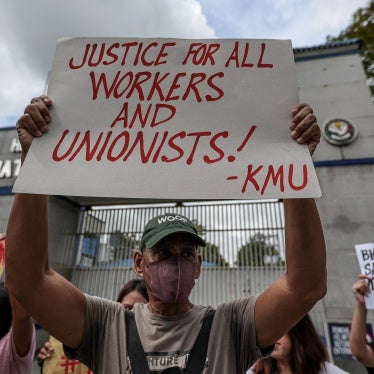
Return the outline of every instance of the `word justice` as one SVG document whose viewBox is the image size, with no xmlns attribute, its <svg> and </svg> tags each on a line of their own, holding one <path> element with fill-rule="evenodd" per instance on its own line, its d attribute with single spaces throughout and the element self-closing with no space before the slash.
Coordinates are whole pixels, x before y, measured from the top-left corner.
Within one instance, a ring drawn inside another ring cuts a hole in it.
<svg viewBox="0 0 374 374">
<path fill-rule="evenodd" d="M 74 134 L 68 130 L 64 130 L 52 153 L 52 159 L 56 162 L 66 161 L 71 162 L 79 156 L 88 162 L 106 160 L 112 162 L 121 161 L 125 162 L 131 157 L 139 158 L 142 164 L 162 162 L 167 163 L 180 161 L 190 165 L 194 162 L 201 161 L 207 164 L 216 163 L 225 159 L 226 155 L 221 143 L 229 137 L 229 132 L 225 131 L 214 133 L 207 131 L 190 132 L 182 131 L 177 133 L 163 132 L 156 132 L 150 137 L 146 138 L 143 131 L 134 132 L 126 131 L 114 134 L 114 131 L 102 132 L 94 136 L 89 129 L 83 133 L 79 131 Z M 241 143 L 235 151 L 240 153 L 245 147 L 257 127 L 252 125 Z M 234 154 L 227 156 L 228 163 L 236 160 Z M 195 155 L 203 151 L 202 160 L 196 160 Z"/>
</svg>

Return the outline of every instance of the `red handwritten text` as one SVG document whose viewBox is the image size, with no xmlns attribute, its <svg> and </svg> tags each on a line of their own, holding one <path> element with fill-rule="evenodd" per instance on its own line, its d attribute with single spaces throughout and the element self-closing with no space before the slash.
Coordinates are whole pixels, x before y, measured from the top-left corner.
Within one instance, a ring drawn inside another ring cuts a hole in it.
<svg viewBox="0 0 374 374">
<path fill-rule="evenodd" d="M 160 103 L 146 105 L 146 110 L 141 103 L 137 103 L 135 109 L 131 112 L 128 102 L 125 102 L 122 107 L 120 112 L 110 126 L 112 127 L 116 126 L 118 123 L 122 123 L 123 128 L 132 128 L 135 123 L 139 123 L 143 129 L 148 123 L 150 127 L 155 127 L 172 119 L 176 112 L 176 108 L 172 105 Z"/>
<path fill-rule="evenodd" d="M 215 65 L 215 61 L 213 56 L 220 48 L 220 43 L 205 44 L 207 43 L 190 43 L 189 49 L 185 58 L 182 63 L 182 65 L 186 65 L 191 58 L 192 65 L 201 65 L 205 66 L 209 60 L 211 66 Z"/>
<path fill-rule="evenodd" d="M 60 162 L 65 160 L 70 162 L 80 156 L 87 161 L 99 161 L 105 159 L 111 162 L 122 161 L 127 161 L 131 157 L 138 157 L 143 164 L 160 162 L 164 163 L 168 163 L 180 161 L 184 162 L 188 165 L 201 161 L 207 164 L 217 163 L 225 159 L 225 152 L 221 143 L 225 139 L 229 138 L 229 131 L 224 131 L 213 133 L 210 131 L 203 131 L 191 132 L 181 131 L 176 133 L 164 132 L 156 132 L 151 136 L 146 137 L 142 130 L 135 133 L 125 131 L 115 135 L 112 130 L 106 133 L 100 132 L 97 136 L 92 134 L 90 130 L 83 132 L 70 133 L 70 130 L 64 130 L 52 153 L 52 159 L 56 162 Z M 238 152 L 241 151 L 255 130 L 255 126 L 252 126 L 238 148 Z M 232 162 L 235 158 L 232 154 L 227 157 L 228 162 Z M 200 160 L 196 160 L 196 154 L 203 153 Z"/>
<path fill-rule="evenodd" d="M 241 51 L 240 48 L 241 44 L 237 41 L 236 41 L 232 52 L 225 64 L 225 67 L 228 67 L 233 62 L 237 68 L 245 68 L 243 67 L 251 68 L 256 67 L 260 69 L 265 68 L 273 68 L 273 63 L 264 63 L 263 60 L 266 48 L 266 44 L 261 42 L 261 52 L 258 54 L 256 50 L 253 54 L 255 55 L 254 60 L 249 61 L 250 49 L 250 43 L 248 42 L 245 43 L 244 51 Z M 255 66 L 254 62 L 257 61 Z"/>
<path fill-rule="evenodd" d="M 120 66 L 128 65 L 135 66 L 141 65 L 146 67 L 166 64 L 167 50 L 169 48 L 175 46 L 176 42 L 168 42 L 160 44 L 156 42 L 152 42 L 148 44 L 133 41 L 135 42 L 109 44 L 103 43 L 100 45 L 96 43 L 92 44 L 86 44 L 84 53 L 79 62 L 75 62 L 73 57 L 70 58 L 68 66 L 71 70 L 79 69 L 85 66 L 90 67 L 96 67 L 101 65 L 106 66 L 114 64 L 118 62 Z M 132 58 L 130 59 L 129 54 Z"/>
<path fill-rule="evenodd" d="M 224 77 L 224 72 L 218 72 L 208 77 L 205 73 L 192 73 L 188 74 L 183 72 L 175 74 L 174 76 L 169 73 L 164 73 L 156 72 L 154 75 L 148 71 L 139 72 L 135 73 L 131 71 L 126 72 L 118 71 L 113 78 L 109 78 L 104 72 L 97 76 L 95 72 L 90 73 L 92 89 L 92 100 L 96 100 L 101 92 L 107 100 L 111 97 L 116 99 L 123 98 L 134 98 L 141 101 L 146 100 L 172 101 L 181 100 L 195 100 L 201 103 L 204 99 L 207 101 L 216 101 L 223 97 L 224 93 L 222 89 L 216 84 L 216 80 Z M 199 90 L 206 91 L 207 89 L 212 91 L 202 96 Z"/>
<path fill-rule="evenodd" d="M 291 163 L 288 167 L 288 174 L 285 170 L 285 165 L 280 165 L 277 170 L 272 164 L 267 166 L 261 165 L 255 168 L 253 165 L 248 165 L 247 172 L 242 188 L 242 193 L 245 193 L 250 186 L 251 186 L 262 195 L 263 195 L 272 181 L 273 186 L 278 186 L 280 192 L 285 192 L 285 182 L 289 188 L 294 191 L 298 191 L 304 189 L 308 182 L 308 171 L 306 163 L 302 167 L 302 182 L 297 185 L 294 181 L 294 165 Z M 237 176 L 232 176 L 227 178 L 227 180 L 232 180 L 237 179 Z"/>
</svg>

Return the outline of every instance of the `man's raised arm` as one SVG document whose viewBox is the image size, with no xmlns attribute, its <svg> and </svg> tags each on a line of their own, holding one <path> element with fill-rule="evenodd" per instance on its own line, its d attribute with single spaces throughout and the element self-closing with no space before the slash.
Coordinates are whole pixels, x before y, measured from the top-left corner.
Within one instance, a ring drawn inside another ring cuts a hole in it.
<svg viewBox="0 0 374 374">
<path fill-rule="evenodd" d="M 6 236 L 6 284 L 8 289 L 18 300 L 27 311 L 45 330 L 71 348 L 77 348 L 81 342 L 85 315 L 85 297 L 77 288 L 48 266 L 48 197 L 43 195 L 21 194 L 16 193 L 8 221 Z M 34 137 L 40 137 L 47 131 L 50 120 L 48 107 L 51 105 L 51 101 L 46 95 L 32 100 L 25 110 L 25 114 L 18 121 L 16 127 L 22 148 L 22 163 Z"/>
<path fill-rule="evenodd" d="M 285 212 L 286 260 L 287 269 L 285 275 L 273 283 L 258 297 L 255 308 L 255 318 L 257 338 L 257 343 L 260 348 L 267 348 L 282 336 L 303 317 L 326 292 L 326 252 L 323 232 L 317 208 L 314 199 L 286 199 L 284 203 Z M 312 110 L 308 105 L 302 104 L 292 111 L 294 119 L 291 125 L 291 135 L 299 144 L 307 144 L 312 154 L 319 142 L 320 136 L 320 130 Z"/>
</svg>

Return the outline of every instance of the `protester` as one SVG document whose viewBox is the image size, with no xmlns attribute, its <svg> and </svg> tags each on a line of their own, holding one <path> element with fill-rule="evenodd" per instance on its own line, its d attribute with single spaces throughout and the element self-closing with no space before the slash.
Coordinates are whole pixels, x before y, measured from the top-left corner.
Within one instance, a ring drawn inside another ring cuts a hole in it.
<svg viewBox="0 0 374 374">
<path fill-rule="evenodd" d="M 328 356 L 326 348 L 322 342 L 309 316 L 306 315 L 280 339 L 275 344 L 274 349 L 270 357 L 259 359 L 256 363 L 247 373 L 266 374 L 342 374 L 347 372 L 328 362 Z"/>
<path fill-rule="evenodd" d="M 122 306 L 112 301 L 86 295 L 48 266 L 47 232 L 48 228 L 47 196 L 30 194 L 16 194 L 10 214 L 7 234 L 9 247 L 7 253 L 8 287 L 42 326 L 65 345 L 65 351 L 88 365 L 96 373 L 134 373 L 139 360 L 129 358 L 127 352 L 132 346 L 131 340 L 139 334 L 150 372 L 157 373 L 174 368 L 178 373 L 182 369 L 190 370 L 190 362 L 199 361 L 193 347 L 201 326 L 205 327 L 205 315 L 211 316 L 210 307 L 192 305 L 188 298 L 195 281 L 200 275 L 202 261 L 197 248 L 206 244 L 190 220 L 180 215 L 166 214 L 152 219 L 145 227 L 141 241 L 141 250 L 134 254 L 134 272 L 145 280 L 149 297 L 148 304 L 136 304 L 133 310 L 137 328 L 126 333 L 123 326 L 130 327 Z M 194 373 L 244 373 L 261 354 L 260 350 L 266 350 L 305 315 L 326 292 L 326 259 L 324 238 L 318 213 L 314 199 L 285 199 L 284 203 L 285 219 L 287 272 L 260 294 L 219 305 L 213 318 L 207 352 L 200 370 Z M 49 110 L 52 100 L 44 95 L 32 100 L 16 124 L 24 160 L 34 137 L 42 137 L 53 124 Z M 310 105 L 300 104 L 291 111 L 290 135 L 298 144 L 306 144 L 312 154 L 320 140 L 320 130 Z M 144 182 L 152 188 L 157 188 L 146 176 Z M 53 303 L 45 302 L 54 299 Z"/>
<path fill-rule="evenodd" d="M 0 374 L 26 374 L 31 373 L 32 363 L 35 350 L 35 330 L 33 322 L 28 314 L 11 294 L 9 294 L 5 287 L 1 286 L 0 289 Z"/>
<path fill-rule="evenodd" d="M 145 283 L 143 279 L 134 279 L 129 281 L 123 286 L 118 295 L 116 301 L 124 305 L 126 309 L 132 310 L 135 303 L 141 303 L 146 304 L 148 301 L 148 295 Z"/>
<path fill-rule="evenodd" d="M 5 234 L 1 233 L 0 234 L 0 281 L 2 278 L 3 271 L 5 267 Z"/>
<path fill-rule="evenodd" d="M 353 284 L 352 289 L 356 302 L 351 326 L 350 337 L 350 346 L 352 354 L 367 368 L 368 373 L 374 373 L 374 356 L 373 347 L 367 343 L 366 336 L 366 327 L 367 311 L 364 298 L 370 294 L 369 282 L 372 280 L 371 276 L 360 274 L 358 280 Z"/>
<path fill-rule="evenodd" d="M 132 309 L 135 303 L 148 303 L 148 296 L 144 280 L 140 279 L 133 279 L 125 283 L 125 284 L 120 291 L 117 298 L 117 302 L 121 303 L 126 308 L 130 310 Z M 54 339 L 55 343 L 53 345 L 50 341 L 46 341 L 40 350 L 37 356 L 38 364 L 43 368 L 44 360 L 51 358 L 55 349 L 57 344 L 60 345 L 62 344 Z M 80 365 L 85 367 L 79 369 L 84 372 L 83 369 L 87 374 L 87 370 L 84 365 L 80 363 Z M 64 373 L 64 367 L 61 367 L 61 373 Z M 78 370 L 76 366 L 74 366 L 75 372 Z"/>
</svg>

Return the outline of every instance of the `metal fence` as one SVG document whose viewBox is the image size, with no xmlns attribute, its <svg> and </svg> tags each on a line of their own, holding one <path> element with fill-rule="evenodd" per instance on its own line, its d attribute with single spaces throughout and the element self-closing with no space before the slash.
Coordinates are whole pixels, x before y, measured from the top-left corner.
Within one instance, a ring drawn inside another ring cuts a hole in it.
<svg viewBox="0 0 374 374">
<path fill-rule="evenodd" d="M 203 271 L 192 296 L 192 301 L 215 306 L 222 302 L 261 291 L 284 271 L 284 224 L 283 203 L 279 201 L 224 201 L 175 204 L 158 204 L 137 206 L 99 207 L 82 212 L 81 223 L 77 234 L 78 248 L 75 260 L 72 281 L 85 292 L 110 298 L 116 298 L 116 293 L 126 281 L 134 277 L 132 270 L 132 253 L 138 247 L 144 225 L 152 217 L 169 212 L 180 214 L 188 217 L 195 223 L 201 235 L 207 243 L 207 248 L 200 248 L 203 259 Z"/>
<path fill-rule="evenodd" d="M 115 299 L 123 284 L 135 277 L 132 267 L 132 255 L 139 243 L 143 228 L 147 221 L 157 215 L 169 212 L 185 215 L 195 222 L 201 235 L 208 244 L 207 249 L 202 251 L 203 259 L 203 267 L 201 275 L 191 295 L 191 301 L 196 304 L 216 306 L 223 302 L 259 293 L 285 271 L 284 254 L 284 210 L 282 201 L 219 201 L 176 204 L 131 205 L 118 207 L 99 207 L 81 212 L 80 225 L 75 233 L 65 233 L 64 243 L 60 243 L 60 249 L 51 260 L 54 264 L 70 268 L 69 277 L 73 283 L 83 291 L 89 294 Z M 310 314 L 319 334 L 326 337 L 326 316 L 323 300 L 313 308 Z"/>
</svg>

